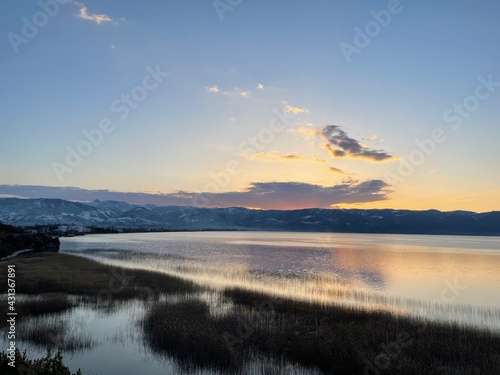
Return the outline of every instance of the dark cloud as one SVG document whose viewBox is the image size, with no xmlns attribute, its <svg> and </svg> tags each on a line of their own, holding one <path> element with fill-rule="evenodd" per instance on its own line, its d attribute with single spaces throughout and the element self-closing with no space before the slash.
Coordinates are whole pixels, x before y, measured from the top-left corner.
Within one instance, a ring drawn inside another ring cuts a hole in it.
<svg viewBox="0 0 500 375">
<path fill-rule="evenodd" d="M 133 204 L 152 204 L 162 206 L 172 205 L 187 206 L 218 207 L 230 207 L 234 206 L 255 207 L 266 209 L 291 209 L 316 207 L 321 208 L 327 208 L 334 204 L 362 203 L 386 200 L 389 192 L 389 186 L 381 180 L 369 180 L 364 182 L 354 181 L 346 181 L 333 186 L 323 186 L 311 184 L 292 182 L 259 182 L 251 184 L 246 191 L 214 193 L 196 193 L 180 191 L 174 193 L 162 194 L 126 192 L 119 192 L 108 190 L 88 190 L 72 187 L 19 186 L 15 185 L 0 185 L 0 194 L 5 196 L 12 195 L 28 198 L 55 198 L 76 201 L 110 200 L 123 201 Z"/>
<path fill-rule="evenodd" d="M 220 194 L 214 196 L 206 195 L 208 199 L 213 198 L 213 202 L 217 202 L 221 206 L 227 206 L 234 205 L 236 201 L 240 205 L 270 209 L 275 208 L 279 209 L 306 208 L 314 207 L 327 208 L 334 204 L 349 203 L 360 203 L 378 201 L 387 199 L 388 185 L 380 180 L 370 180 L 360 183 L 344 183 L 332 186 L 323 186 L 304 183 L 288 182 L 277 182 L 253 183 L 246 192 L 232 192 Z"/>
<path fill-rule="evenodd" d="M 329 167 L 328 170 L 334 173 L 342 174 L 346 174 L 345 172 L 340 169 L 333 167 Z"/>
<path fill-rule="evenodd" d="M 341 158 L 345 157 L 354 158 L 362 158 L 377 162 L 386 161 L 391 159 L 394 157 L 382 150 L 376 150 L 368 148 L 355 139 L 348 136 L 346 132 L 342 130 L 340 126 L 334 125 L 326 125 L 320 132 L 320 136 L 329 142 L 325 145 L 325 149 L 329 152 L 332 157 L 337 157 Z"/>
</svg>

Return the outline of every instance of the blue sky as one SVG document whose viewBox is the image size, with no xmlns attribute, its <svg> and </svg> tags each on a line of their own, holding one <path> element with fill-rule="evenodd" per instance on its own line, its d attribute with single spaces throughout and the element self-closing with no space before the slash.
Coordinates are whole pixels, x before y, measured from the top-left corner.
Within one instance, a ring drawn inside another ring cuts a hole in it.
<svg viewBox="0 0 500 375">
<path fill-rule="evenodd" d="M 182 194 L 182 204 L 194 204 L 193 196 L 207 192 L 205 206 L 240 205 L 258 208 L 295 208 L 316 206 L 463 209 L 479 211 L 500 210 L 499 188 L 500 178 L 497 171 L 500 106 L 500 46 L 499 2 L 444 1 L 436 3 L 413 1 L 248 1 L 219 2 L 205 1 L 36 1 L 20 2 L 8 0 L 1 3 L 0 42 L 0 129 L 0 182 L 4 195 L 30 196 L 17 185 L 41 186 L 34 196 L 47 196 L 47 187 L 70 187 L 163 195 L 169 204 Z M 89 149 L 84 132 L 102 132 Z M 78 154 L 70 166 L 67 160 L 69 149 Z M 107 134 L 98 127 L 108 120 Z M 371 157 L 379 153 L 388 157 L 380 159 Z M 346 55 L 346 47 L 357 52 Z M 133 97 L 126 103 L 122 95 Z M 420 149 L 415 142 L 429 146 Z"/>
</svg>

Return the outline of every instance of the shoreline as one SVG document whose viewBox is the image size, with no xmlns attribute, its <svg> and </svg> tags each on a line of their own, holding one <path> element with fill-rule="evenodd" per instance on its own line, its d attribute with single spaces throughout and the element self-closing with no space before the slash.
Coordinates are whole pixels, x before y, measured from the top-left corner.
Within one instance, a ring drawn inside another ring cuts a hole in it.
<svg viewBox="0 0 500 375">
<path fill-rule="evenodd" d="M 401 368 L 404 374 L 418 374 L 424 371 L 442 375 L 456 370 L 460 373 L 472 373 L 473 369 L 482 369 L 481 374 L 500 372 L 500 335 L 442 324 L 419 321 L 386 313 L 333 306 L 325 306 L 266 295 L 261 293 L 229 288 L 220 293 L 221 299 L 233 307 L 226 315 L 212 316 L 207 302 L 193 298 L 207 289 L 188 281 L 161 273 L 105 265 L 83 257 L 58 253 L 28 253 L 12 259 L 16 267 L 16 293 L 41 297 L 25 304 L 22 314 L 28 316 L 36 313 L 40 315 L 57 313 L 75 307 L 74 303 L 64 302 L 71 296 L 82 298 L 96 308 L 100 308 L 129 300 L 140 300 L 148 309 L 142 325 L 147 345 L 152 352 L 198 368 L 234 370 L 244 358 L 249 358 L 254 351 L 262 352 L 273 358 L 283 358 L 306 367 L 314 366 L 326 374 L 335 369 L 338 373 L 360 374 L 381 355 L 381 348 L 397 344 L 400 352 L 392 362 Z M 0 274 L 0 289 L 5 296 L 5 275 Z M 168 302 L 162 296 L 175 297 L 176 303 Z M 109 290 L 114 279 L 113 293 Z M 108 294 L 103 292 L 103 288 L 108 288 Z"/>
<path fill-rule="evenodd" d="M 6 260 L 14 258 L 20 255 L 29 253 L 34 251 L 34 249 L 25 249 L 23 250 L 19 250 L 10 255 L 7 256 L 0 259 L 0 261 L 6 261 Z"/>
<path fill-rule="evenodd" d="M 441 233 L 423 232 L 364 232 L 342 231 L 295 230 L 273 229 L 268 230 L 260 229 L 181 229 L 177 230 L 163 229 L 158 230 L 129 230 L 121 232 L 88 233 L 87 233 L 70 236 L 59 235 L 58 238 L 71 238 L 84 236 L 103 235 L 108 234 L 112 235 L 129 234 L 154 233 L 178 233 L 221 232 L 252 232 L 275 233 L 306 233 L 331 234 L 374 235 L 391 235 L 414 236 L 446 236 L 469 237 L 500 237 L 500 232 L 496 233 L 477 233 L 445 232 Z"/>
</svg>

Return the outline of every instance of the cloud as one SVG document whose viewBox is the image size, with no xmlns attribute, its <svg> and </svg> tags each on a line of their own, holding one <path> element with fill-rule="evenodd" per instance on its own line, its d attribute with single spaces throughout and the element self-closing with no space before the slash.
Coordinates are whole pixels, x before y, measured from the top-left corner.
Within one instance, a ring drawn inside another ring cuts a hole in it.
<svg viewBox="0 0 500 375">
<path fill-rule="evenodd" d="M 318 155 L 313 155 L 313 159 L 310 159 L 299 156 L 295 153 L 282 154 L 274 151 L 269 152 L 245 153 L 239 155 L 247 159 L 254 160 L 269 162 L 280 161 L 296 161 L 314 163 L 326 163 L 326 160 L 321 159 L 316 156 Z"/>
<path fill-rule="evenodd" d="M 297 128 L 296 132 L 303 136 L 303 137 L 307 139 L 312 139 L 319 135 L 318 129 L 311 128 L 307 127 L 302 127 L 298 129 Z"/>
<path fill-rule="evenodd" d="M 382 150 L 376 150 L 368 148 L 357 140 L 348 136 L 346 132 L 342 130 L 340 126 L 334 125 L 327 125 L 318 133 L 321 137 L 329 142 L 323 146 L 333 158 L 360 158 L 369 160 L 375 162 L 380 162 L 394 159 L 394 156 L 391 155 Z"/>
<path fill-rule="evenodd" d="M 313 154 L 313 160 L 318 163 L 326 163 L 327 161 L 327 160 L 320 158 L 319 158 L 317 154 Z"/>
<path fill-rule="evenodd" d="M 377 135 L 373 135 L 365 139 L 372 142 L 372 144 L 379 145 L 377 144 L 383 143 L 384 140 L 379 138 Z"/>
<path fill-rule="evenodd" d="M 243 157 L 252 160 L 270 161 L 289 160 L 287 161 L 294 160 L 301 160 L 302 158 L 293 153 L 287 154 L 281 154 L 277 152 L 271 151 L 269 152 L 247 153 L 243 153 L 239 155 Z"/>
<path fill-rule="evenodd" d="M 208 87 L 207 86 L 206 90 L 211 93 L 218 93 L 219 91 L 219 89 L 217 85 L 212 85 L 214 86 Z"/>
<path fill-rule="evenodd" d="M 241 97 L 246 98 L 250 97 L 251 95 L 250 91 L 242 89 L 238 87 L 234 87 L 233 89 L 226 91 L 221 91 L 221 90 L 217 85 L 213 85 L 213 86 L 206 87 L 206 90 L 211 93 L 215 94 L 219 94 L 220 93 L 228 97 L 235 98 Z"/>
<path fill-rule="evenodd" d="M 230 192 L 218 194 L 204 194 L 204 196 L 212 205 L 217 206 L 225 207 L 236 205 L 247 207 L 259 207 L 265 209 L 294 209 L 318 207 L 321 208 L 328 208 L 336 204 L 345 204 L 362 203 L 386 200 L 389 192 L 389 186 L 380 180 L 370 180 L 359 183 L 344 183 L 332 186 L 324 186 L 295 182 L 264 182 L 252 183 L 245 192 Z"/>
<path fill-rule="evenodd" d="M 234 97 L 242 97 L 246 98 L 250 97 L 250 92 L 237 87 L 235 87 L 231 90 L 227 91 L 226 90 L 223 94 L 227 96 Z"/>
<path fill-rule="evenodd" d="M 120 192 L 108 190 L 88 190 L 72 187 L 29 186 L 19 185 L 0 185 L 0 195 L 14 195 L 25 198 L 53 198 L 84 202 L 96 200 L 108 200 L 123 201 L 133 204 L 153 204 L 161 206 L 173 205 L 186 206 L 225 207 L 256 207 L 266 209 L 295 209 L 316 207 L 321 208 L 328 208 L 336 204 L 350 204 L 380 201 L 388 199 L 389 186 L 381 180 L 368 180 L 363 182 L 346 180 L 346 182 L 331 186 L 323 186 L 305 183 L 293 182 L 259 182 L 251 183 L 246 190 L 241 191 L 214 193 L 210 192 L 200 193 L 181 191 L 169 193 Z M 207 184 L 206 190 L 215 190 Z"/>
<path fill-rule="evenodd" d="M 308 111 L 306 109 L 292 106 L 286 103 L 285 104 L 285 110 L 288 112 L 296 115 L 302 113 L 303 113 Z"/>
<path fill-rule="evenodd" d="M 11 194 L 0 194 L 0 199 L 5 198 L 13 198 L 26 199 L 28 199 L 22 196 Z"/>
<path fill-rule="evenodd" d="M 259 90 L 263 90 L 264 89 L 264 85 L 263 85 L 259 83 L 257 86 L 258 91 Z"/>
<path fill-rule="evenodd" d="M 345 172 L 337 168 L 333 167 L 328 167 L 328 170 L 331 172 L 339 174 L 346 174 Z"/>
<path fill-rule="evenodd" d="M 90 13 L 88 12 L 88 8 L 82 3 L 75 3 L 80 6 L 79 14 L 79 18 L 86 20 L 92 21 L 98 23 L 96 24 L 100 24 L 103 22 L 112 22 L 113 20 L 108 16 L 104 14 L 96 14 Z"/>
</svg>

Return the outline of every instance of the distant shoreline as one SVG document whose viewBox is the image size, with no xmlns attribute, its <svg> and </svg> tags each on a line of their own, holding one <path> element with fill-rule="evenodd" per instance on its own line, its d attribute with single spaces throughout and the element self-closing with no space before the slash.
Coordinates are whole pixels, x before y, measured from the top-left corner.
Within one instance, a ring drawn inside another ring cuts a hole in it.
<svg viewBox="0 0 500 375">
<path fill-rule="evenodd" d="M 72 236 L 58 236 L 61 238 L 70 238 L 84 236 L 89 236 L 107 234 L 129 234 L 152 233 L 188 233 L 211 232 L 248 232 L 250 233 L 255 232 L 274 233 L 278 232 L 289 233 L 307 233 L 330 234 L 362 234 L 385 235 L 399 235 L 432 236 L 453 236 L 476 237 L 500 237 L 500 233 L 477 234 L 471 233 L 413 233 L 381 232 L 352 232 L 334 231 L 336 232 L 328 231 L 307 231 L 303 230 L 299 231 L 284 230 L 278 229 L 274 230 L 254 229 L 210 229 L 188 230 L 153 229 L 149 230 L 135 230 L 128 228 L 126 231 L 118 232 L 94 233 L 90 233 Z"/>
</svg>

